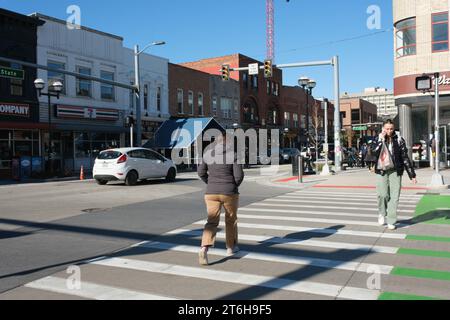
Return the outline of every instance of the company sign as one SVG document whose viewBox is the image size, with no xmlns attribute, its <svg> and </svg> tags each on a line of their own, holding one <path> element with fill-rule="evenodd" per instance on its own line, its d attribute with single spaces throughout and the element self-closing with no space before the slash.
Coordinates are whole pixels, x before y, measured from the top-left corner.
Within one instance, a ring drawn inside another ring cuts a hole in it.
<svg viewBox="0 0 450 320">
<path fill-rule="evenodd" d="M 0 102 L 0 115 L 7 116 L 11 116 L 29 118 L 30 116 L 30 106 L 26 104 L 20 104 L 4 103 Z"/>
</svg>

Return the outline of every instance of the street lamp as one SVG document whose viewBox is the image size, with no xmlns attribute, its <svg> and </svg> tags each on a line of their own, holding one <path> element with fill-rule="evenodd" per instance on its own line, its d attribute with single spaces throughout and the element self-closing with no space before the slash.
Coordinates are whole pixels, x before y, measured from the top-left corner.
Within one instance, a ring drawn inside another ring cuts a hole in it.
<svg viewBox="0 0 450 320">
<path fill-rule="evenodd" d="M 140 91 L 140 83 L 139 62 L 139 58 L 140 54 L 144 52 L 147 49 L 152 46 L 157 46 L 166 44 L 166 41 L 156 41 L 151 43 L 144 47 L 144 49 L 140 50 L 138 45 L 135 45 L 134 58 L 135 56 L 135 71 L 136 105 L 136 133 L 137 137 L 136 142 L 138 146 L 141 146 L 141 137 L 142 139 L 141 132 L 141 114 Z"/>
<path fill-rule="evenodd" d="M 45 87 L 45 81 L 42 79 L 36 79 L 34 82 L 35 87 L 38 92 L 39 97 L 44 96 L 48 96 L 48 121 L 49 143 L 48 155 L 49 159 L 49 173 L 51 174 L 53 171 L 52 141 L 51 122 L 51 113 L 52 109 L 51 104 L 51 97 L 56 97 L 58 100 L 63 89 L 63 85 L 59 80 L 49 85 L 47 94 L 42 92 Z"/>
<path fill-rule="evenodd" d="M 298 81 L 300 85 L 307 94 L 307 98 L 306 111 L 307 112 L 306 117 L 306 121 L 307 141 L 307 147 L 309 147 L 309 140 L 310 142 L 309 136 L 310 132 L 309 111 L 309 95 L 313 96 L 312 95 L 312 92 L 314 88 L 315 88 L 317 84 L 315 80 L 312 80 L 307 77 L 301 77 Z"/>
</svg>

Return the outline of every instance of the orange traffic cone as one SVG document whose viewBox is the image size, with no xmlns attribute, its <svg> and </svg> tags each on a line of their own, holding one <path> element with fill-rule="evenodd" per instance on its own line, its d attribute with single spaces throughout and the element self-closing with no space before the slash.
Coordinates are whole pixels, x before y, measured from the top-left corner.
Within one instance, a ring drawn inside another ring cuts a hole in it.
<svg viewBox="0 0 450 320">
<path fill-rule="evenodd" d="M 81 166 L 80 175 L 80 180 L 84 180 L 84 170 L 83 166 Z"/>
</svg>

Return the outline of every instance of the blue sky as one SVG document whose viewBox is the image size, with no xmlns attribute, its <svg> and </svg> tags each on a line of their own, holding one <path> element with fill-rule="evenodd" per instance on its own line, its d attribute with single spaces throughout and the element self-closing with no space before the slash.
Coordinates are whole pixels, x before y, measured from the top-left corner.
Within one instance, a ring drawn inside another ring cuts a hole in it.
<svg viewBox="0 0 450 320">
<path fill-rule="evenodd" d="M 239 52 L 261 60 L 265 59 L 265 0 L 131 0 L 125 1 L 87 0 L 0 0 L 0 7 L 25 14 L 38 12 L 65 20 L 70 16 L 66 12 L 69 5 L 78 5 L 81 10 L 81 25 L 122 36 L 126 47 L 131 47 L 135 44 L 144 45 L 155 40 L 163 40 L 167 42 L 166 46 L 152 47 L 151 53 L 168 58 L 175 63 L 196 60 L 207 57 L 220 56 Z M 283 63 L 328 60 L 336 54 L 340 56 L 341 64 L 341 92 L 360 92 L 366 87 L 379 86 L 391 89 L 393 85 L 393 46 L 392 25 L 392 0 L 347 0 L 343 1 L 327 0 L 308 1 L 304 0 L 292 0 L 288 3 L 283 0 L 275 0 L 275 39 L 276 63 Z M 313 95 L 333 98 L 332 82 L 333 78 L 331 66 L 284 70 L 284 85 L 296 85 L 298 77 L 304 75 L 314 78 L 318 83 Z M 378 5 L 381 10 L 381 29 L 368 30 L 367 21 L 370 15 L 366 11 L 370 5 Z M 349 41 L 340 41 L 353 38 L 357 38 Z"/>
</svg>

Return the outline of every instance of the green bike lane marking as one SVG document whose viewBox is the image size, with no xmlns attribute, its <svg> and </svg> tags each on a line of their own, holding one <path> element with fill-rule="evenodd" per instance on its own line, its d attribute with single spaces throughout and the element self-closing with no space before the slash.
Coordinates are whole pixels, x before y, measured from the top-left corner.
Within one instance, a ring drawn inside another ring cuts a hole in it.
<svg viewBox="0 0 450 320">
<path fill-rule="evenodd" d="M 381 293 L 378 299 L 379 300 L 441 300 L 443 299 L 437 298 L 424 296 L 420 296 L 391 292 L 385 292 Z"/>
<path fill-rule="evenodd" d="M 449 242 L 450 244 L 450 237 L 439 237 L 435 236 L 417 235 L 407 235 L 405 239 L 408 240 L 426 241 L 443 242 Z"/>
<path fill-rule="evenodd" d="M 416 208 L 414 223 L 420 223 L 446 225 L 450 225 L 450 196 L 433 196 L 424 196 Z M 400 267 L 394 267 L 390 274 L 391 276 L 410 277 L 443 281 L 450 281 L 450 272 Z M 399 248 L 396 254 L 429 257 L 450 259 L 450 251 L 440 251 L 419 249 Z M 392 292 L 382 292 L 379 296 L 378 300 L 442 300 L 441 298 Z M 450 243 L 450 237 L 445 237 L 425 235 L 407 235 L 405 240 L 420 241 L 424 241 Z"/>
<path fill-rule="evenodd" d="M 418 204 L 416 208 L 415 216 L 413 220 L 416 223 L 438 224 L 441 225 L 450 225 L 450 196 L 434 195 L 425 195 Z"/>
</svg>

